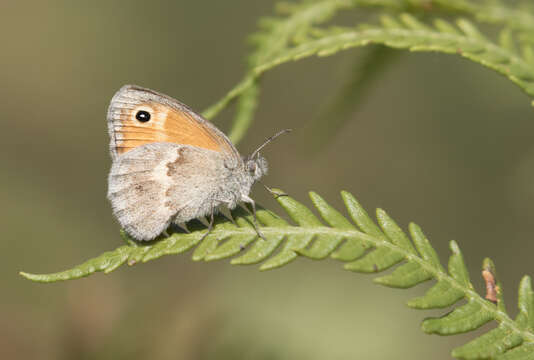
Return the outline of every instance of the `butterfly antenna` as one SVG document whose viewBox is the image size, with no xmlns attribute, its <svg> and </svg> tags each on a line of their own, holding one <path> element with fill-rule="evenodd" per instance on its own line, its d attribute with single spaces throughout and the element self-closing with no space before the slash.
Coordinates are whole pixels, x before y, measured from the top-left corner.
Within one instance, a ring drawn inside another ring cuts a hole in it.
<svg viewBox="0 0 534 360">
<path fill-rule="evenodd" d="M 292 131 L 292 129 L 283 129 L 265 140 L 263 144 L 258 147 L 249 157 L 249 159 L 251 159 L 255 157 L 259 152 L 262 149 L 268 144 L 279 136 Z"/>
</svg>

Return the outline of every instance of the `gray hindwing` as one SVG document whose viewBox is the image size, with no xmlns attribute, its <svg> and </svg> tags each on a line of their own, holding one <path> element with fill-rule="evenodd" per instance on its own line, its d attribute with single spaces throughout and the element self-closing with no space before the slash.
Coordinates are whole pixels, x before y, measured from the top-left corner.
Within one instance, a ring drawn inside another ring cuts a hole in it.
<svg viewBox="0 0 534 360">
<path fill-rule="evenodd" d="M 117 157 L 112 166 L 109 177 L 108 197 L 111 202 L 114 213 L 120 224 L 130 235 L 139 240 L 152 240 L 167 228 L 172 221 L 183 222 L 209 214 L 213 208 L 222 203 L 234 205 L 240 197 L 239 177 L 241 168 L 231 170 L 225 167 L 223 155 L 213 151 L 192 146 L 169 143 L 153 143 L 138 147 Z"/>
</svg>

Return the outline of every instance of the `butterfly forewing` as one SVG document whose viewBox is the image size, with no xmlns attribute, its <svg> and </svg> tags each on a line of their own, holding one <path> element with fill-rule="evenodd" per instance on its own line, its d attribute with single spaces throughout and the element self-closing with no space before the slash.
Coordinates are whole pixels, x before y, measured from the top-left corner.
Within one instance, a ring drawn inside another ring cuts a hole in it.
<svg viewBox="0 0 534 360">
<path fill-rule="evenodd" d="M 238 159 L 239 155 L 231 143 L 225 135 L 203 118 L 176 100 L 152 90 L 130 85 L 126 85 L 119 90 L 112 99 L 108 112 L 108 126 L 111 140 L 110 149 L 113 159 L 135 148 L 149 143 L 166 142 L 193 146 L 219 152 L 225 152 Z"/>
</svg>

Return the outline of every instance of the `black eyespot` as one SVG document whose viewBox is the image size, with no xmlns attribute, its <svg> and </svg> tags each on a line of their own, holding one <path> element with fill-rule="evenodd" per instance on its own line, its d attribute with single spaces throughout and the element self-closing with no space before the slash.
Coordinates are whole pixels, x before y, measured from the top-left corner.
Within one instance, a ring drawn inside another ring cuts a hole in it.
<svg viewBox="0 0 534 360">
<path fill-rule="evenodd" d="M 151 116 L 149 112 L 142 110 L 141 110 L 136 113 L 136 119 L 141 122 L 146 122 L 150 120 Z"/>
</svg>

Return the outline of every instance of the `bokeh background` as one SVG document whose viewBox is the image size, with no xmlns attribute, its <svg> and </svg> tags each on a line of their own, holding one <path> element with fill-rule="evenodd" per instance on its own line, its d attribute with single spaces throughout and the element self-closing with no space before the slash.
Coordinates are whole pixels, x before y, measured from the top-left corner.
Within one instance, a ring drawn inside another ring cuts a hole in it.
<svg viewBox="0 0 534 360">
<path fill-rule="evenodd" d="M 229 266 L 228 261 L 195 264 L 188 255 L 166 257 L 140 266 L 122 268 L 109 275 L 96 274 L 81 280 L 45 285 L 23 280 L 17 271 L 48 272 L 60 271 L 122 244 L 106 196 L 106 179 L 110 164 L 105 114 L 110 97 L 122 84 L 133 83 L 162 91 L 201 111 L 224 95 L 244 75 L 247 40 L 260 16 L 272 14 L 274 1 L 90 1 L 0 1 L 1 178 L 0 305 L 0 359 L 381 359 L 385 358 L 448 359 L 451 349 L 474 336 L 437 337 L 423 334 L 419 327 L 421 319 L 444 311 L 414 311 L 403 305 L 407 299 L 422 294 L 429 284 L 402 291 L 373 285 L 370 276 L 345 272 L 338 262 L 300 259 L 282 269 L 261 273 L 254 267 Z M 291 127 L 296 131 L 270 145 L 264 153 L 272 166 L 266 182 L 309 204 L 306 191 L 315 190 L 341 210 L 340 190 L 349 190 L 370 210 L 382 206 L 405 228 L 410 220 L 420 224 L 445 262 L 449 239 L 459 241 L 478 291 L 483 292 L 480 270 L 482 258 L 489 256 L 496 262 L 510 311 L 515 314 L 516 290 L 521 275 L 533 275 L 534 231 L 534 123 L 529 99 L 511 82 L 489 70 L 453 55 L 399 53 L 370 80 L 347 115 L 345 127 L 320 148 L 310 138 L 318 118 L 329 122 L 329 108 L 369 49 L 356 49 L 328 58 L 307 60 L 282 66 L 266 74 L 255 122 L 239 149 L 246 154 L 280 128 Z M 265 206 L 279 212 L 279 207 L 259 185 L 252 195 Z M 224 130 L 228 130 L 233 113 L 231 107 L 214 120 Z"/>
</svg>

